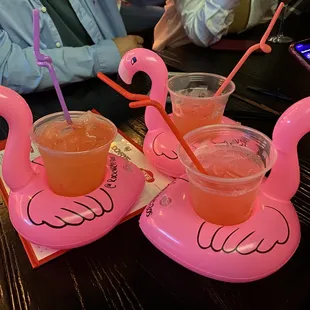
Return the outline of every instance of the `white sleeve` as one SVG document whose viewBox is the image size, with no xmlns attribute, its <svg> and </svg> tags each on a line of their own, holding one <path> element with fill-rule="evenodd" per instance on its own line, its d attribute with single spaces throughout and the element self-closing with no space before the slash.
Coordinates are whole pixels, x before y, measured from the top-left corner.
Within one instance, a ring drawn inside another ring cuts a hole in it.
<svg viewBox="0 0 310 310">
<path fill-rule="evenodd" d="M 190 40 L 197 45 L 202 46 L 209 46 L 217 41 L 228 32 L 229 26 L 233 23 L 234 17 L 234 9 L 240 2 L 240 0 L 174 0 L 175 2 L 176 8 L 181 17 L 182 24 Z"/>
<path fill-rule="evenodd" d="M 251 0 L 251 9 L 248 23 L 247 28 L 253 27 L 261 22 L 265 22 L 270 20 L 274 14 L 278 6 L 278 0 Z"/>
</svg>

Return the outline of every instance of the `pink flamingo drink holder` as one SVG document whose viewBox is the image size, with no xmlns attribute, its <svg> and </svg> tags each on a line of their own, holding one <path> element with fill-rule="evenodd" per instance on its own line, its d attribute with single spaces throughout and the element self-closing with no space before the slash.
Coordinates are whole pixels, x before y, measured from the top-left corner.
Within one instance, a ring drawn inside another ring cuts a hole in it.
<svg viewBox="0 0 310 310">
<path fill-rule="evenodd" d="M 147 96 L 138 95 L 127 92 L 118 85 L 114 83 L 107 77 L 100 72 L 97 77 L 102 80 L 124 96 L 131 100 L 147 99 L 149 98 L 158 102 L 165 108 L 167 95 L 168 73 L 166 66 L 162 59 L 155 53 L 149 50 L 141 48 L 131 50 L 122 58 L 118 72 L 122 80 L 127 84 L 131 84 L 132 78 L 138 71 L 142 71 L 148 74 L 152 81 L 152 85 L 149 97 Z M 147 107 L 145 114 L 145 123 L 148 130 L 143 143 L 143 151 L 145 155 L 158 171 L 173 177 L 178 177 L 186 172 L 178 157 L 177 151 L 179 143 L 167 125 L 154 107 Z M 235 123 L 235 122 L 223 116 L 222 123 Z"/>
<path fill-rule="evenodd" d="M 22 97 L 10 89 L 0 86 L 0 115 L 4 117 L 9 125 L 9 134 L 5 150 L 3 162 L 3 179 L 10 189 L 9 202 L 9 212 L 11 221 L 16 230 L 26 239 L 35 244 L 57 249 L 68 249 L 84 245 L 94 241 L 103 236 L 116 226 L 132 207 L 142 193 L 145 182 L 144 176 L 140 169 L 131 163 L 117 156 L 110 154 L 108 158 L 106 176 L 102 184 L 94 191 L 83 196 L 75 197 L 65 197 L 54 194 L 48 186 L 44 165 L 40 157 L 30 162 L 31 141 L 29 135 L 32 128 L 32 114 L 27 104 Z"/>
<path fill-rule="evenodd" d="M 263 278 L 273 273 L 282 267 L 291 257 L 297 249 L 300 239 L 300 223 L 295 209 L 290 200 L 297 191 L 300 181 L 300 176 L 297 149 L 298 143 L 303 136 L 310 131 L 310 97 L 298 102 L 289 108 L 278 121 L 273 132 L 273 142 L 278 154 L 277 160 L 270 173 L 269 177 L 263 181 L 250 218 L 241 224 L 229 226 L 221 226 L 209 223 L 200 218 L 194 211 L 189 200 L 189 187 L 187 174 L 180 176 L 164 189 L 145 209 L 140 219 L 140 228 L 151 243 L 166 255 L 178 263 L 191 270 L 204 276 L 227 282 L 248 282 Z M 137 49 L 127 53 L 123 58 L 119 68 L 120 77 L 129 84 L 134 73 L 141 70 L 148 73 L 152 80 L 153 85 L 149 100 L 144 100 L 133 94 L 129 94 L 122 90 L 123 94 L 129 99 L 142 102 L 131 103 L 131 107 L 137 107 L 146 106 L 145 121 L 149 131 L 144 143 L 144 150 L 146 154 L 159 170 L 170 175 L 180 175 L 183 171 L 177 158 L 176 149 L 178 142 L 158 112 L 154 108 L 165 107 L 165 102 L 167 91 L 167 71 L 159 57 L 152 52 Z M 283 7 L 281 3 L 265 34 L 260 42 L 249 49 L 220 88 L 216 95 L 220 94 L 245 61 L 254 50 L 260 48 L 266 53 L 271 53 L 271 48 L 265 43 Z M 119 91 L 121 89 L 112 83 L 103 75 L 98 77 Z M 158 102 L 157 106 L 154 101 Z"/>
<path fill-rule="evenodd" d="M 146 208 L 140 218 L 140 227 L 145 235 L 152 244 L 169 257 L 185 267 L 195 272 L 208 277 L 227 282 L 248 282 L 263 278 L 273 273 L 282 267 L 291 257 L 297 249 L 300 239 L 300 223 L 295 209 L 290 200 L 297 191 L 300 181 L 300 176 L 297 149 L 298 143 L 303 136 L 310 131 L 310 96 L 291 106 L 279 119 L 273 131 L 273 142 L 278 154 L 277 160 L 272 169 L 268 178 L 263 181 L 250 218 L 241 224 L 229 226 L 221 226 L 209 223 L 200 218 L 192 208 L 189 197 L 189 187 L 187 174 L 176 179 L 161 192 Z"/>
<path fill-rule="evenodd" d="M 165 174 L 174 177 L 178 177 L 185 173 L 184 166 L 180 163 L 177 152 L 179 143 L 167 125 L 158 112 L 154 107 L 147 107 L 145 114 L 145 123 L 148 130 L 144 140 L 143 149 L 145 155 L 156 168 L 156 169 Z M 146 49 L 138 48 L 127 53 L 122 59 L 118 71 L 120 78 L 127 84 L 131 84 L 132 78 L 138 71 L 142 71 L 148 74 L 152 82 L 151 90 L 149 95 L 150 99 L 157 101 L 165 108 L 167 95 L 168 73 L 165 63 L 156 53 Z M 223 116 L 222 123 L 234 123 L 235 122 Z"/>
<path fill-rule="evenodd" d="M 140 196 L 144 188 L 145 181 L 143 173 L 138 167 L 119 157 L 111 154 L 108 155 L 106 174 L 104 181 L 96 190 L 83 196 L 75 197 L 63 197 L 52 192 L 48 185 L 44 164 L 40 157 L 30 162 L 30 154 L 31 146 L 30 135 L 33 119 L 29 107 L 22 97 L 12 90 L 0 85 L 0 115 L 4 117 L 9 125 L 9 133 L 3 161 L 3 179 L 10 189 L 9 206 L 10 219 L 16 230 L 26 239 L 35 244 L 41 245 L 56 249 L 69 249 L 87 244 L 103 236 L 116 226 L 128 212 Z M 35 9 L 33 13 L 34 45 L 34 53 L 38 66 L 48 68 L 66 120 L 69 125 L 72 121 L 58 82 L 51 58 L 40 53 L 40 32 L 39 11 Z"/>
</svg>

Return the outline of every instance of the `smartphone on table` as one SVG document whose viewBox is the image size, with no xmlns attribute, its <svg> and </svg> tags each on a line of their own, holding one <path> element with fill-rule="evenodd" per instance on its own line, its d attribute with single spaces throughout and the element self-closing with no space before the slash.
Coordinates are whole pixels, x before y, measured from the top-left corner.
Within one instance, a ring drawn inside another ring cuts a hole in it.
<svg viewBox="0 0 310 310">
<path fill-rule="evenodd" d="M 293 43 L 290 45 L 289 50 L 297 59 L 304 67 L 310 71 L 310 38 L 305 40 Z"/>
</svg>

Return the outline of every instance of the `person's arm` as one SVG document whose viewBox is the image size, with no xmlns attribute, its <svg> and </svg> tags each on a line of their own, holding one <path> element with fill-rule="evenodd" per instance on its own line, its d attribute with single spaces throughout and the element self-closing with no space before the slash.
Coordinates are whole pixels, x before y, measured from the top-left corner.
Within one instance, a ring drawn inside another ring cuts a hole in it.
<svg viewBox="0 0 310 310">
<path fill-rule="evenodd" d="M 218 41 L 222 36 L 228 32 L 228 28 L 232 23 L 234 19 L 234 9 L 240 2 L 240 0 L 174 0 L 176 8 L 180 15 L 182 24 L 190 40 L 197 45 L 202 46 L 208 46 Z"/>
<path fill-rule="evenodd" d="M 43 50 L 42 52 L 52 58 L 54 67 L 60 84 L 72 83 L 93 77 L 100 71 L 106 73 L 113 73 L 117 72 L 118 67 L 120 60 L 120 54 L 116 45 L 112 40 L 104 40 L 95 45 L 75 48 L 65 47 Z M 12 43 L 7 33 L 0 28 L 0 84 L 13 89 L 19 93 L 27 93 L 48 88 L 53 85 L 47 69 L 39 67 L 36 63 L 32 47 L 23 49 L 16 44 Z"/>
</svg>

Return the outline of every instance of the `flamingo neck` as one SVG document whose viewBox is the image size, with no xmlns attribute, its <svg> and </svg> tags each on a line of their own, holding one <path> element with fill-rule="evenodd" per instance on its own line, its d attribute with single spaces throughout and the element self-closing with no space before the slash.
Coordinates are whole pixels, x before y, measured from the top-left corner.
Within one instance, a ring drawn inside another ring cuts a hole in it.
<svg viewBox="0 0 310 310">
<path fill-rule="evenodd" d="M 0 86 L 0 114 L 7 122 L 9 126 L 9 133 L 5 149 L 2 169 L 4 182 L 7 184 L 11 191 L 16 191 L 26 186 L 34 175 L 29 158 L 31 147 L 31 142 L 29 136 L 30 131 L 32 127 L 32 114 L 27 104 L 21 96 L 11 90 L 7 91 L 5 88 Z"/>
<path fill-rule="evenodd" d="M 150 98 L 160 103 L 165 110 L 166 103 L 167 93 L 167 81 L 159 81 L 161 80 L 154 78 L 156 79 L 152 79 L 152 86 L 150 94 Z M 167 128 L 168 126 L 160 114 L 155 108 L 151 107 L 147 107 L 146 109 L 145 116 L 145 123 L 149 131 L 150 130 L 155 130 L 159 128 Z"/>
<path fill-rule="evenodd" d="M 150 98 L 158 102 L 165 108 L 168 89 L 167 90 L 168 73 L 167 69 L 165 65 L 161 59 L 151 64 L 147 59 L 145 63 L 142 67 L 148 69 L 143 71 L 150 77 L 152 84 L 150 94 Z M 149 131 L 158 129 L 159 128 L 168 128 L 168 126 L 161 116 L 159 112 L 153 107 L 147 107 L 145 113 L 145 123 Z"/>
<path fill-rule="evenodd" d="M 262 188 L 264 193 L 275 199 L 289 201 L 295 194 L 298 189 L 300 182 L 300 177 L 298 156 L 297 149 L 298 144 L 302 137 L 310 131 L 310 96 L 296 103 L 286 110 L 276 124 L 273 134 L 273 141 L 278 153 L 278 158 L 268 178 Z"/>
</svg>

